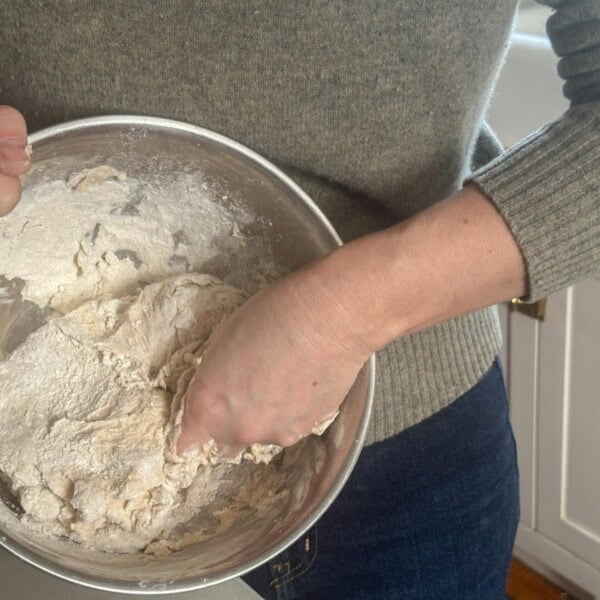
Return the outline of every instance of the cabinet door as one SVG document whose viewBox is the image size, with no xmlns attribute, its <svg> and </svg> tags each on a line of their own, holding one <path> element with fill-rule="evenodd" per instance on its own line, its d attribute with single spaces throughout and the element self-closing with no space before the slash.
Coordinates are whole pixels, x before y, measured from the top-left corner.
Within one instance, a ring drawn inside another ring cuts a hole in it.
<svg viewBox="0 0 600 600">
<path fill-rule="evenodd" d="M 501 314 L 506 314 L 507 324 L 503 329 L 504 346 L 507 350 L 506 364 L 507 386 L 511 422 L 518 449 L 517 455 L 520 480 L 520 493 L 521 523 L 532 529 L 536 527 L 537 496 L 536 492 L 537 472 L 537 418 L 538 351 L 540 322 L 517 312 L 511 312 L 505 307 Z"/>
<path fill-rule="evenodd" d="M 546 320 L 540 328 L 539 349 L 538 413 L 537 516 L 537 530 L 595 568 L 600 568 L 600 279 L 590 279 L 553 297 L 548 304 Z"/>
</svg>

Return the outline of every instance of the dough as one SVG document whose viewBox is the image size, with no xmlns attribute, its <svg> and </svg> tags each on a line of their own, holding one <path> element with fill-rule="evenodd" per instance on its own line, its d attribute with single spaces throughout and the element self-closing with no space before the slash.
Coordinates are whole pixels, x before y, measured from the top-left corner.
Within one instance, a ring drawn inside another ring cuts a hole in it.
<svg viewBox="0 0 600 600">
<path fill-rule="evenodd" d="M 185 392 L 212 329 L 246 299 L 239 289 L 203 272 L 205 266 L 249 290 L 248 282 L 271 280 L 280 274 L 260 229 L 249 235 L 254 217 L 206 184 L 200 173 L 185 173 L 152 183 L 139 181 L 107 165 L 77 172 L 62 180 L 46 180 L 35 186 L 25 186 L 24 198 L 12 214 L 0 220 L 0 470 L 7 475 L 26 512 L 20 523 L 46 535 L 66 538 L 98 550 L 163 554 L 225 531 L 232 523 L 287 497 L 286 473 L 269 461 L 280 449 L 275 446 L 252 445 L 233 461 L 217 464 L 213 446 L 185 459 L 174 452 Z M 330 421 L 314 429 L 321 434 Z"/>
<path fill-rule="evenodd" d="M 174 452 L 181 402 L 212 328 L 244 301 L 244 294 L 209 275 L 189 274 L 148 285 L 136 295 L 87 303 L 35 331 L 0 367 L 0 470 L 8 475 L 31 524 L 50 534 L 64 536 L 90 546 L 118 552 L 142 549 L 170 527 L 169 518 L 175 506 L 185 500 L 185 490 L 190 486 L 200 467 L 216 460 L 210 450 L 182 458 Z M 256 445 L 235 460 L 268 461 L 280 448 Z M 216 485 L 206 485 L 203 501 L 210 502 L 216 492 Z"/>
<path fill-rule="evenodd" d="M 156 182 L 151 182 L 151 174 L 143 182 L 106 165 L 73 173 L 65 180 L 52 180 L 28 187 L 26 182 L 22 201 L 8 217 L 0 218 L 0 277 L 24 282 L 23 298 L 44 310 L 64 314 L 91 299 L 126 296 L 147 284 L 161 281 L 176 274 L 208 272 L 245 291 L 253 291 L 265 282 L 274 280 L 282 275 L 261 229 L 255 225 L 255 218 L 243 205 L 212 189 L 199 173 L 184 173 L 172 178 L 156 175 Z M 0 301 L 3 288 L 0 281 Z"/>
</svg>

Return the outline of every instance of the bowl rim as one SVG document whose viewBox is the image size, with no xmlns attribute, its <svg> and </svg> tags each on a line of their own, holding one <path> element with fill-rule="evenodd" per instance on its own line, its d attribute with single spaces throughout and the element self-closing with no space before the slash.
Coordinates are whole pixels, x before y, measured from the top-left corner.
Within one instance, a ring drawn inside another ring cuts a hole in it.
<svg viewBox="0 0 600 600">
<path fill-rule="evenodd" d="M 0 545 L 14 555 L 40 570 L 64 580 L 97 590 L 125 594 L 152 595 L 192 591 L 224 583 L 238 577 L 267 562 L 296 541 L 317 522 L 333 502 L 347 481 L 357 461 L 364 444 L 371 416 L 374 398 L 376 361 L 373 353 L 365 364 L 368 379 L 367 395 L 359 428 L 347 460 L 324 499 L 308 518 L 283 540 L 242 566 L 230 569 L 214 576 L 190 577 L 179 582 L 123 581 L 85 576 L 72 569 L 58 565 L 48 559 L 41 557 L 11 539 L 0 528 Z M 342 241 L 337 232 L 321 210 L 302 188 L 280 169 L 261 155 L 235 140 L 206 128 L 173 119 L 159 117 L 123 114 L 116 114 L 83 118 L 47 127 L 30 135 L 28 141 L 32 146 L 52 138 L 76 131 L 114 125 L 128 127 L 148 127 L 188 133 L 216 142 L 256 163 L 301 199 L 321 227 L 326 231 L 337 246 L 342 246 Z"/>
</svg>

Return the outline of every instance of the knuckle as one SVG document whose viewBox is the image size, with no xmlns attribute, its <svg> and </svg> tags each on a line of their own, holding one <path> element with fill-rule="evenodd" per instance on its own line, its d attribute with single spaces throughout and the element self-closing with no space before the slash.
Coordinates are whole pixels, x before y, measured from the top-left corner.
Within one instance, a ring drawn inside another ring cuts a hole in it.
<svg viewBox="0 0 600 600">
<path fill-rule="evenodd" d="M 192 381 L 187 392 L 187 397 L 188 401 L 195 405 L 205 404 L 209 405 L 215 402 L 219 395 L 203 378 L 196 376 Z"/>
<path fill-rule="evenodd" d="M 257 426 L 245 426 L 234 429 L 233 438 L 235 444 L 241 446 L 249 446 L 255 443 L 261 442 L 263 438 L 263 433 Z"/>
</svg>

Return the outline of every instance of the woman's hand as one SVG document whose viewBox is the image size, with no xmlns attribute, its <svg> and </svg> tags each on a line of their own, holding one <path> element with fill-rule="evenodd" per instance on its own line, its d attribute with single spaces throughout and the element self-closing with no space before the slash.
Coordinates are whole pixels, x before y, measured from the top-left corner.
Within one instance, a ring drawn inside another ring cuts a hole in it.
<svg viewBox="0 0 600 600">
<path fill-rule="evenodd" d="M 26 151 L 27 141 L 27 128 L 24 118 L 16 109 L 6 106 L 0 106 L 0 217 L 9 213 L 17 204 L 21 195 L 21 184 L 18 176 L 24 175 L 29 170 L 31 163 L 30 157 Z"/>
<path fill-rule="evenodd" d="M 356 334 L 357 325 L 320 278 L 318 265 L 297 272 L 259 292 L 218 327 L 211 338 L 187 395 L 181 435 L 178 444 L 179 451 L 204 444 L 213 437 L 221 454 L 233 455 L 246 446 L 258 442 L 289 446 L 310 433 L 315 427 L 335 413 L 371 352 Z"/>
<path fill-rule="evenodd" d="M 257 294 L 219 327 L 211 339 L 188 394 L 179 446 L 180 451 L 214 438 L 222 452 L 230 454 L 244 446 L 258 442 L 291 445 L 337 409 L 369 355 L 392 340 L 489 305 L 524 295 L 528 289 L 525 262 L 512 234 L 499 212 L 477 187 L 470 185 L 442 202 L 389 229 L 358 239 Z"/>
</svg>

